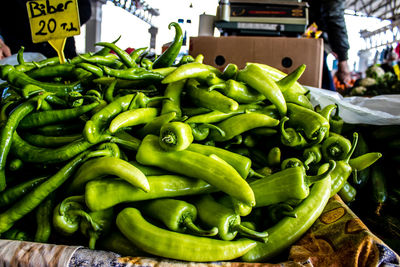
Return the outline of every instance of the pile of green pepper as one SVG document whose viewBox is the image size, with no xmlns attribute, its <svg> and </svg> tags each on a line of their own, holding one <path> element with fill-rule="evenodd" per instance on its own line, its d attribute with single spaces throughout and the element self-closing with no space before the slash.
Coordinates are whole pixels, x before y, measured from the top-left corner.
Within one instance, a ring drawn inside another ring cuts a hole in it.
<svg viewBox="0 0 400 267">
<path fill-rule="evenodd" d="M 305 69 L 304 65 L 287 75 L 267 65 L 250 62 L 242 69 L 231 63 L 222 71 L 203 63 L 202 54 L 196 57 L 186 56 L 177 62 L 176 58 L 182 43 L 182 31 L 177 23 L 171 23 L 176 33 L 172 46 L 154 61 L 146 57 L 146 48 L 140 48 L 129 54 L 117 46 L 116 42 L 99 42 L 100 52 L 81 55 L 62 65 L 54 58 L 38 62 L 19 62 L 17 66 L 0 65 L 0 78 L 7 81 L 1 85 L 0 200 L 0 233 L 2 238 L 16 237 L 39 242 L 62 240 L 69 244 L 84 244 L 93 249 L 102 248 L 121 253 L 147 254 L 187 261 L 214 261 L 238 259 L 254 262 L 269 260 L 283 252 L 304 233 L 320 215 L 329 198 L 337 193 L 345 197 L 348 179 L 352 172 L 373 164 L 381 155 L 352 157 L 357 144 L 357 132 L 351 141 L 340 133 L 342 123 L 334 104 L 320 109 L 311 105 L 306 90 L 296 81 Z M 37 222 L 25 224 L 28 219 Z"/>
</svg>

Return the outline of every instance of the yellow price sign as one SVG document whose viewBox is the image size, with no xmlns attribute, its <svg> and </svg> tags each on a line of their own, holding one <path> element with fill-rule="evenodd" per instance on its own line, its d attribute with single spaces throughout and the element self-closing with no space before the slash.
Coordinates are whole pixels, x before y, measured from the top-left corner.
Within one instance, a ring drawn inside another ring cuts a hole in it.
<svg viewBox="0 0 400 267">
<path fill-rule="evenodd" d="M 26 4 L 29 18 L 33 44 L 36 43 L 47 41 L 52 45 L 59 55 L 61 63 L 66 62 L 63 53 L 66 38 L 69 37 L 80 34 L 80 24 L 77 0 L 29 0 Z"/>
</svg>

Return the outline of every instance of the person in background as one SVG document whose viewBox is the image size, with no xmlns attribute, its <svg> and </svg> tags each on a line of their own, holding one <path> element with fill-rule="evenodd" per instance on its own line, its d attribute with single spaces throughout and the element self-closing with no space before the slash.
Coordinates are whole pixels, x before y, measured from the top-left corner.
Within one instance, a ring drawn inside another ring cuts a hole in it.
<svg viewBox="0 0 400 267">
<path fill-rule="evenodd" d="M 11 0 L 9 1 L 2 1 L 0 20 L 0 34 L 2 38 L 0 41 L 0 59 L 17 53 L 21 46 L 25 48 L 24 52 L 38 52 L 47 57 L 52 57 L 57 56 L 57 53 L 48 42 L 37 43 L 33 43 L 32 40 L 28 14 L 26 6 L 27 0 Z M 90 0 L 77 0 L 78 4 L 80 20 L 81 26 L 90 19 L 92 13 Z M 77 55 L 75 43 L 75 39 L 73 37 L 69 37 L 66 42 L 64 52 L 66 58 L 71 58 Z"/>
<path fill-rule="evenodd" d="M 347 31 L 344 16 L 345 5 L 345 0 L 307 0 L 309 7 L 309 20 L 310 24 L 314 22 L 317 24 L 319 30 L 323 31 L 322 36 L 324 40 L 325 48 L 324 55 L 322 88 L 335 91 L 335 87 L 333 82 L 333 78 L 328 68 L 326 60 L 327 56 L 331 51 L 338 61 L 338 68 L 335 74 L 337 79 L 342 83 L 346 85 L 351 81 L 351 77 L 347 59 L 348 61 L 348 53 L 349 47 Z"/>
<path fill-rule="evenodd" d="M 6 57 L 11 56 L 11 51 L 9 47 L 5 44 L 2 36 L 0 34 L 0 60 Z"/>
</svg>

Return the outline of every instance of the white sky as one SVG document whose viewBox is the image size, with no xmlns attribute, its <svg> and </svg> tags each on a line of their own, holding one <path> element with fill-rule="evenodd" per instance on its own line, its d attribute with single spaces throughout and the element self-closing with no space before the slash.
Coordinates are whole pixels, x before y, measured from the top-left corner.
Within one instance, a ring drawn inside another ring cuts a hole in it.
<svg viewBox="0 0 400 267">
<path fill-rule="evenodd" d="M 156 39 L 156 53 L 160 53 L 162 45 L 172 41 L 175 33 L 174 29 L 168 30 L 168 24 L 173 21 L 178 21 L 178 19 L 192 19 L 191 27 L 187 29 L 189 36 L 196 36 L 198 32 L 199 15 L 204 13 L 211 15 L 215 15 L 218 4 L 218 0 L 194 0 L 190 1 L 184 0 L 147 0 L 146 2 L 151 6 L 159 9 L 160 13 L 159 17 L 153 17 L 153 22 L 158 28 L 158 33 Z M 118 45 L 123 48 L 131 47 L 135 48 L 148 47 L 150 43 L 149 25 L 126 11 L 108 2 L 102 7 L 102 18 L 101 41 L 113 41 L 121 35 Z M 382 22 L 377 19 L 357 17 L 356 16 L 346 15 L 346 21 L 350 45 L 349 58 L 349 64 L 351 69 L 358 68 L 358 51 L 366 46 L 359 34 L 361 29 L 366 29 L 372 31 L 385 25 L 389 22 Z M 84 34 L 85 30 L 83 26 L 81 36 L 76 36 L 78 53 L 84 51 Z M 377 49 L 382 50 L 384 46 Z"/>
</svg>

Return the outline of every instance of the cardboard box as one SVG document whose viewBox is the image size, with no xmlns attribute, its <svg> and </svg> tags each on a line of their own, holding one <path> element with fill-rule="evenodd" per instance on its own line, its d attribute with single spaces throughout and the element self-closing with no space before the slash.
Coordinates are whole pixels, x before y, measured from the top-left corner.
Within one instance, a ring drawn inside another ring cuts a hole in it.
<svg viewBox="0 0 400 267">
<path fill-rule="evenodd" d="M 314 39 L 287 37 L 249 37 L 241 36 L 215 37 L 204 36 L 200 37 L 190 37 L 189 54 L 193 56 L 200 54 L 204 54 L 204 63 L 222 69 L 229 63 L 237 64 L 239 68 L 243 68 L 247 62 L 254 62 L 267 64 L 287 73 L 291 72 L 301 64 L 306 64 L 306 69 L 299 81 L 301 84 L 319 88 L 321 87 L 322 75 L 323 51 L 323 39 Z"/>
</svg>

